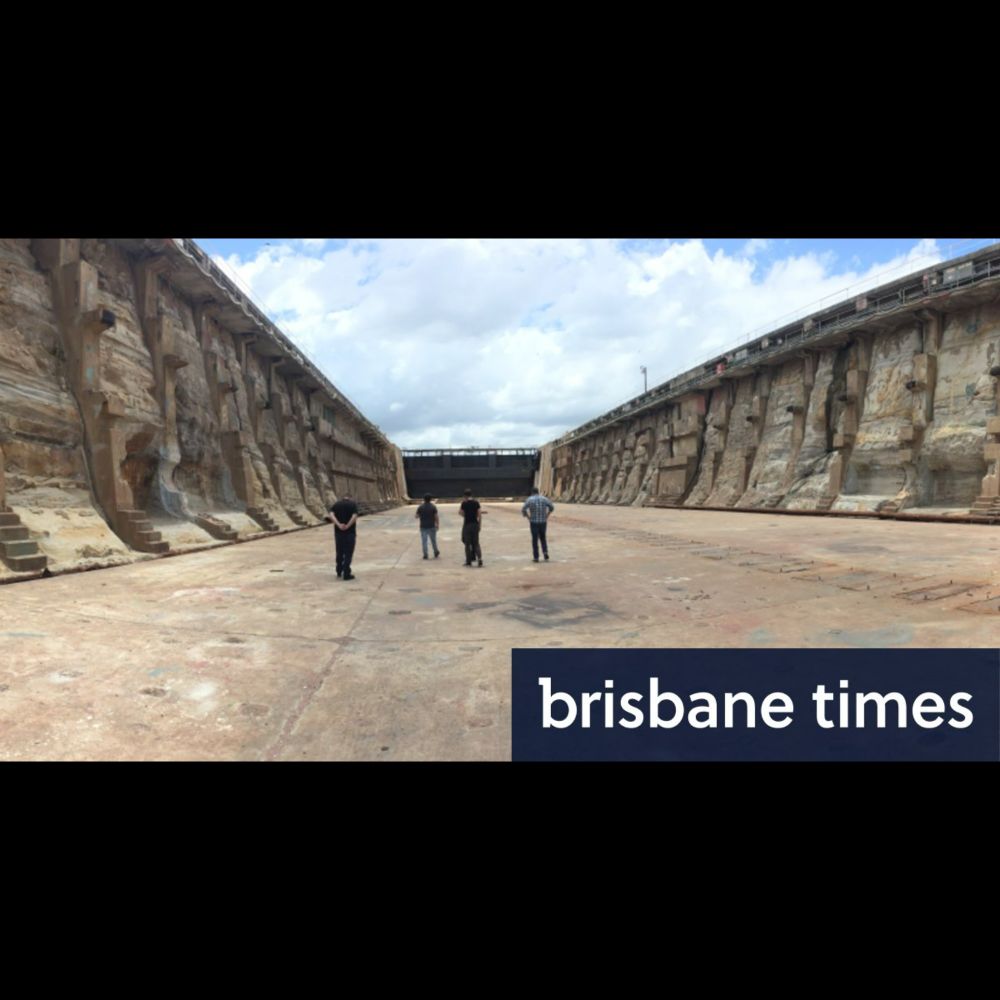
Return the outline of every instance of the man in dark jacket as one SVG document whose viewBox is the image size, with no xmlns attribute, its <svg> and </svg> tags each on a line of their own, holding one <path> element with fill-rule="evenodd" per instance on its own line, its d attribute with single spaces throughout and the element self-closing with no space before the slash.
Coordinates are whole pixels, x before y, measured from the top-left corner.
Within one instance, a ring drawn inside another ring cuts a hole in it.
<svg viewBox="0 0 1000 1000">
<path fill-rule="evenodd" d="M 479 539 L 482 512 L 479 501 L 472 498 L 472 491 L 468 489 L 463 492 L 465 498 L 460 507 L 460 512 L 464 519 L 462 533 L 462 540 L 465 545 L 466 560 L 465 565 L 472 566 L 474 557 L 478 559 L 478 566 L 483 567 L 482 554 Z"/>
<path fill-rule="evenodd" d="M 337 576 L 347 580 L 357 579 L 351 574 L 351 564 L 356 542 L 356 525 L 359 514 L 357 505 L 348 493 L 330 507 L 330 513 L 327 518 L 335 525 L 336 566 Z"/>
</svg>

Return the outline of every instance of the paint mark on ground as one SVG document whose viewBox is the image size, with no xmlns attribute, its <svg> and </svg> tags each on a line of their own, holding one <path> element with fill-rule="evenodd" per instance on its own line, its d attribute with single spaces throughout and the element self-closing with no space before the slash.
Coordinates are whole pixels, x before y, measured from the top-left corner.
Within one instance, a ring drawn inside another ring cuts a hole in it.
<svg viewBox="0 0 1000 1000">
<path fill-rule="evenodd" d="M 826 634 L 831 635 L 836 634 L 840 642 L 853 646 L 867 648 L 873 648 L 904 645 L 912 641 L 914 632 L 912 626 L 903 623 L 870 630 L 831 630 Z"/>
<path fill-rule="evenodd" d="M 64 671 L 50 674 L 48 678 L 51 683 L 58 684 L 63 684 L 70 683 L 81 675 L 77 672 L 69 671 Z"/>
<path fill-rule="evenodd" d="M 213 651 L 214 658 L 226 660 L 244 660 L 248 654 L 244 651 L 231 648 L 221 648 Z"/>
<path fill-rule="evenodd" d="M 518 602 L 513 608 L 500 612 L 505 616 L 539 628 L 547 629 L 575 625 L 582 622 L 610 615 L 610 610 L 600 602 L 584 602 L 540 596 Z"/>
<path fill-rule="evenodd" d="M 993 614 L 1000 613 L 1000 593 L 992 597 L 985 600 L 961 606 L 958 610 L 982 614 Z"/>
<path fill-rule="evenodd" d="M 876 554 L 888 553 L 889 549 L 881 545 L 852 541 L 832 541 L 826 542 L 824 547 L 833 551 L 845 553 Z"/>
<path fill-rule="evenodd" d="M 217 688 L 216 684 L 209 682 L 204 682 L 193 687 L 187 694 L 188 697 L 200 701 L 208 698 L 216 692 Z"/>
<path fill-rule="evenodd" d="M 204 597 L 237 594 L 241 593 L 241 588 L 229 587 L 205 587 L 201 588 L 193 588 L 177 590 L 170 594 L 167 600 L 170 600 L 189 597 Z"/>
<path fill-rule="evenodd" d="M 897 585 L 899 581 L 880 573 L 869 571 L 840 573 L 827 569 L 814 572 L 805 572 L 799 575 L 799 579 L 828 584 L 845 590 L 862 591 L 871 589 L 871 585 Z"/>
<path fill-rule="evenodd" d="M 148 671 L 149 676 L 156 677 L 164 673 L 175 671 L 179 669 L 175 664 L 166 666 L 154 668 Z"/>
<path fill-rule="evenodd" d="M 976 591 L 985 589 L 983 584 L 961 582 L 956 583 L 940 584 L 908 591 L 893 595 L 911 602 L 933 601 L 960 595 L 974 596 Z"/>
</svg>

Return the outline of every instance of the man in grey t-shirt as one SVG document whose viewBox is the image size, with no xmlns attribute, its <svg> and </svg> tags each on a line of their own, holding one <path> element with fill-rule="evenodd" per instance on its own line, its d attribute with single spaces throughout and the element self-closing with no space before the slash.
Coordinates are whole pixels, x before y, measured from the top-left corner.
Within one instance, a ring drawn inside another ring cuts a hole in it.
<svg viewBox="0 0 1000 1000">
<path fill-rule="evenodd" d="M 432 502 L 432 497 L 429 493 L 424 495 L 424 503 L 417 508 L 415 516 L 419 519 L 421 541 L 424 559 L 428 559 L 428 541 L 430 541 L 434 554 L 434 558 L 438 558 L 440 553 L 436 541 L 436 535 L 439 524 L 438 510 Z"/>
<path fill-rule="evenodd" d="M 554 506 L 548 498 L 540 493 L 537 489 L 532 489 L 531 494 L 522 506 L 522 513 L 524 517 L 529 518 L 530 524 L 533 554 L 533 561 L 539 562 L 539 544 L 540 542 L 545 561 L 549 560 L 546 533 L 548 516 L 554 511 Z"/>
</svg>

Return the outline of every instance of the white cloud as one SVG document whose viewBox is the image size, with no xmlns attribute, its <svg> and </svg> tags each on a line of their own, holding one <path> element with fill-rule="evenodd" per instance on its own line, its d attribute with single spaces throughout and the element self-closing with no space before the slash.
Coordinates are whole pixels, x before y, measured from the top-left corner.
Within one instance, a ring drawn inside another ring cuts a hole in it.
<svg viewBox="0 0 1000 1000">
<path fill-rule="evenodd" d="M 765 266 L 758 257 L 768 241 L 750 240 L 736 254 L 708 253 L 701 240 L 654 241 L 627 248 L 612 240 L 301 240 L 261 247 L 251 259 L 216 258 L 222 268 L 253 289 L 254 297 L 368 416 L 402 447 L 527 446 L 540 444 L 643 391 L 639 365 L 648 366 L 650 387 L 764 329 L 936 261 L 941 253 L 934 241 L 920 240 L 906 254 L 867 269 L 833 272 L 833 255 L 804 254 L 773 259 Z"/>
<path fill-rule="evenodd" d="M 751 257 L 762 251 L 768 249 L 773 242 L 769 239 L 754 238 L 747 241 L 741 250 L 741 255 L 745 257 Z"/>
</svg>

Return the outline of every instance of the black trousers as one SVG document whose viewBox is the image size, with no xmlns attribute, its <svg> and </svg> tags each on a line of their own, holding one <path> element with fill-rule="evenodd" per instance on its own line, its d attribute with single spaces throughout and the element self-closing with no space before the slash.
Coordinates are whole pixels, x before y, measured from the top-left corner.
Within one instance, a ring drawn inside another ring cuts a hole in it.
<svg viewBox="0 0 1000 1000">
<path fill-rule="evenodd" d="M 351 575 L 350 568 L 356 542 L 356 531 L 345 532 L 335 527 L 336 569 L 338 574 Z"/>
<path fill-rule="evenodd" d="M 471 563 L 474 559 L 482 560 L 482 554 L 479 539 L 480 524 L 474 522 L 472 523 L 464 523 L 462 531 L 462 540 L 465 545 L 466 563 Z"/>
<path fill-rule="evenodd" d="M 539 556 L 539 543 L 540 541 L 543 554 L 548 555 L 546 535 L 547 523 L 539 523 L 531 522 L 530 526 L 531 532 L 533 556 L 537 560 Z"/>
</svg>

